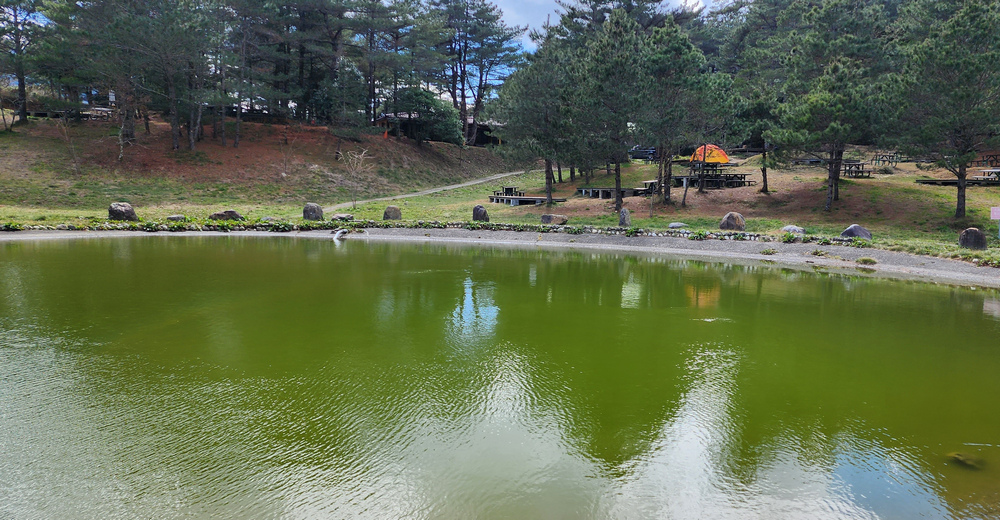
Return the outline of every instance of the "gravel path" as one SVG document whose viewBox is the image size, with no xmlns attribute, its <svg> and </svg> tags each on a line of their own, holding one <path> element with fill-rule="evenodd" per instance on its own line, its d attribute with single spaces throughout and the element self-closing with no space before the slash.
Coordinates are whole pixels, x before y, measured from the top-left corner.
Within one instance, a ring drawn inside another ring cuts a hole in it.
<svg viewBox="0 0 1000 520">
<path fill-rule="evenodd" d="M 515 171 L 492 175 L 487 177 L 464 182 L 462 183 L 433 188 L 416 192 L 386 197 L 357 201 L 357 204 L 363 204 L 372 202 L 387 201 L 427 195 L 444 191 L 456 189 L 485 183 L 507 177 L 525 173 L 525 171 Z M 351 207 L 355 204 L 353 201 L 343 203 L 324 208 L 322 210 L 326 213 Z"/>
</svg>

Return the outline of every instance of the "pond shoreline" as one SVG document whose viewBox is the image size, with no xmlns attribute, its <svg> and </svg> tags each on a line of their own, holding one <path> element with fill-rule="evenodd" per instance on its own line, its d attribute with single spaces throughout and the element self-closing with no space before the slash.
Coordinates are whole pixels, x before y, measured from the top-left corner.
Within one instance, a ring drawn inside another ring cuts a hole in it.
<svg viewBox="0 0 1000 520">
<path fill-rule="evenodd" d="M 1000 289 L 1000 268 L 982 267 L 961 261 L 867 248 L 838 245 L 722 240 L 692 240 L 684 238 L 595 234 L 578 234 L 454 229 L 388 228 L 366 228 L 341 235 L 343 240 L 373 242 L 398 241 L 473 246 L 532 247 L 558 250 L 567 249 L 620 252 L 644 255 L 667 255 L 678 258 L 747 265 L 764 265 L 825 273 L 878 277 L 962 286 Z M 0 243 L 20 241 L 80 239 L 92 238 L 205 236 L 280 237 L 333 240 L 333 233 L 327 230 L 317 231 L 275 232 L 247 231 L 221 232 L 162 232 L 140 233 L 132 231 L 25 231 L 0 233 Z"/>
</svg>

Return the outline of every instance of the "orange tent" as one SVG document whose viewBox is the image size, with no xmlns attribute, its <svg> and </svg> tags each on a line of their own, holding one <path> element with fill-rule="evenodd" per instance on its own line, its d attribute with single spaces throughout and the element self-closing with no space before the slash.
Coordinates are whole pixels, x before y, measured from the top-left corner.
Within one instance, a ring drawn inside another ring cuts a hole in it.
<svg viewBox="0 0 1000 520">
<path fill-rule="evenodd" d="M 707 144 L 697 148 L 690 160 L 694 162 L 701 161 L 709 163 L 729 163 L 729 158 L 725 151 L 713 144 Z M 707 150 L 707 159 L 705 158 Z"/>
</svg>

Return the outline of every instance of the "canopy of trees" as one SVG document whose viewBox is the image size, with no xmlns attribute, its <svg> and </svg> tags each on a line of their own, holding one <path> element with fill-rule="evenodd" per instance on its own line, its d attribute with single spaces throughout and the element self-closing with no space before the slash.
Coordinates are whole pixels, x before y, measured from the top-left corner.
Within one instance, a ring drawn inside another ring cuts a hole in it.
<svg viewBox="0 0 1000 520">
<path fill-rule="evenodd" d="M 714 3 L 711 12 L 652 0 L 561 0 L 559 19 L 530 34 L 537 48 L 524 54 L 517 43 L 525 29 L 506 25 L 498 8 L 487 0 L 302 0 L 286 3 L 251 0 L 0 0 L 0 74 L 18 82 L 17 107 L 25 112 L 25 85 L 35 83 L 68 107 L 94 102 L 114 90 L 120 113 L 122 146 L 134 139 L 136 122 L 155 110 L 171 123 L 174 148 L 196 146 L 205 113 L 225 113 L 236 120 L 233 146 L 239 144 L 239 123 L 249 117 L 312 121 L 335 125 L 371 125 L 384 113 L 425 119 L 423 127 L 406 130 L 418 141 L 430 138 L 473 143 L 477 123 L 489 119 L 509 150 L 545 160 L 550 185 L 553 167 L 590 176 L 595 169 L 618 172 L 632 145 L 657 147 L 662 179 L 671 177 L 670 156 L 709 142 L 725 147 L 743 144 L 764 151 L 765 193 L 767 156 L 813 154 L 828 160 L 827 210 L 839 199 L 841 162 L 848 145 L 872 145 L 907 151 L 949 169 L 959 178 L 956 217 L 964 216 L 965 175 L 969 161 L 998 144 L 1000 113 L 1000 0 L 732 0 Z M 674 203 L 667 182 L 660 182 L 662 203 Z"/>
<path fill-rule="evenodd" d="M 932 160 L 954 172 L 959 179 L 958 217 L 964 216 L 965 168 L 976 154 L 996 145 L 1000 119 L 1000 66 L 1000 36 L 993 28 L 1000 19 L 1000 2 L 994 0 L 736 0 L 717 4 L 711 13 L 649 1 L 579 0 L 563 4 L 560 21 L 532 35 L 539 49 L 505 84 L 493 109 L 505 140 L 550 160 L 589 170 L 610 164 L 619 165 L 631 145 L 657 146 L 661 160 L 660 176 L 670 177 L 670 156 L 708 142 L 726 146 L 745 144 L 765 152 L 763 189 L 766 193 L 767 151 L 778 151 L 787 156 L 811 153 L 828 161 L 827 210 L 838 200 L 841 163 L 847 145 L 874 145 L 904 150 Z M 669 183 L 660 182 L 664 202 L 671 202 Z"/>
<path fill-rule="evenodd" d="M 174 149 L 196 146 L 204 114 L 210 110 L 236 117 L 237 123 L 233 144 L 239 146 L 239 123 L 248 114 L 266 116 L 267 120 L 299 120 L 341 125 L 371 125 L 380 114 L 406 112 L 416 103 L 424 113 L 450 116 L 456 128 L 443 132 L 437 119 L 429 133 L 473 138 L 487 99 L 522 58 L 519 40 L 525 29 L 506 25 L 498 8 L 487 0 L 303 0 L 288 2 L 264 2 L 255 0 L 0 0 L 0 48 L 4 49 L 1 73 L 14 74 L 21 89 L 17 97 L 22 112 L 26 105 L 25 84 L 35 83 L 51 94 L 47 104 L 70 108 L 85 103 L 106 102 L 111 91 L 123 117 L 122 140 L 134 138 L 134 115 L 160 111 L 172 125 Z M 427 110 L 430 102 L 413 89 L 434 93 L 429 97 L 446 99 L 454 110 Z"/>
</svg>

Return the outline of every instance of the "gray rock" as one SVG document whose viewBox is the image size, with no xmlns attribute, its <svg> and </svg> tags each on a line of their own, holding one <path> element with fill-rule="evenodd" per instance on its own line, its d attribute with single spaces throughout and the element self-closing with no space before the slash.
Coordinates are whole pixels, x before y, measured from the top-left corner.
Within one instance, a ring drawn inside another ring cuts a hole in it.
<svg viewBox="0 0 1000 520">
<path fill-rule="evenodd" d="M 278 220 L 273 217 L 269 216 L 266 216 L 260 219 L 261 222 L 268 222 L 268 223 L 277 221 Z"/>
<path fill-rule="evenodd" d="M 400 208 L 396 206 L 390 205 L 384 210 L 383 220 L 401 220 L 402 217 Z"/>
<path fill-rule="evenodd" d="M 208 218 L 212 220 L 232 220 L 241 221 L 246 220 L 241 214 L 234 210 L 226 210 L 224 211 L 211 214 Z"/>
<path fill-rule="evenodd" d="M 805 230 L 798 226 L 792 225 L 788 225 L 780 229 L 783 232 L 787 232 L 795 234 L 804 234 Z"/>
<path fill-rule="evenodd" d="M 178 214 L 176 215 L 171 215 L 167 217 L 168 222 L 169 221 L 178 222 L 182 222 L 187 220 L 187 217 L 184 215 Z"/>
<path fill-rule="evenodd" d="M 307 203 L 303 209 L 303 219 L 313 221 L 323 221 L 323 210 L 321 206 L 317 204 L 313 203 Z"/>
<path fill-rule="evenodd" d="M 851 238 L 860 238 L 868 240 L 872 240 L 872 235 L 868 230 L 861 226 L 856 224 L 852 224 L 841 233 L 840 237 Z"/>
<path fill-rule="evenodd" d="M 340 214 L 336 214 L 332 215 L 331 220 L 345 221 L 349 221 L 354 219 L 354 216 L 351 214 L 338 213 Z"/>
<path fill-rule="evenodd" d="M 69 228 L 69 226 L 65 224 L 60 224 L 54 227 L 57 230 L 68 230 Z"/>
<path fill-rule="evenodd" d="M 960 247 L 978 250 L 983 250 L 987 249 L 987 238 L 981 230 L 973 227 L 974 228 L 968 228 L 961 232 L 959 239 L 959 243 Z"/>
<path fill-rule="evenodd" d="M 688 227 L 688 225 L 684 223 L 680 222 L 673 222 L 668 225 L 669 230 L 670 229 L 678 229 L 686 227 Z"/>
<path fill-rule="evenodd" d="M 619 227 L 623 227 L 627 228 L 632 226 L 631 218 L 629 210 L 626 208 L 622 208 L 620 214 L 619 223 Z"/>
<path fill-rule="evenodd" d="M 108 220 L 117 221 L 137 221 L 139 220 L 133 208 L 129 203 L 123 202 L 116 202 L 109 205 L 108 216 Z"/>
<path fill-rule="evenodd" d="M 734 212 L 728 212 L 723 218 L 720 223 L 719 228 L 722 230 L 726 230 L 745 231 L 745 219 L 740 213 Z"/>
<path fill-rule="evenodd" d="M 477 221 L 488 222 L 490 221 L 487 210 L 484 206 L 480 205 L 476 205 L 473 209 L 472 215 L 473 221 Z"/>
<path fill-rule="evenodd" d="M 548 225 L 565 225 L 568 221 L 568 217 L 564 215 L 554 214 L 542 214 L 541 217 L 541 223 Z"/>
</svg>

